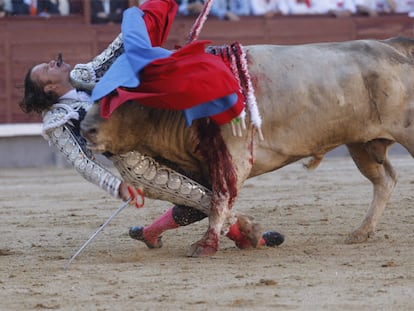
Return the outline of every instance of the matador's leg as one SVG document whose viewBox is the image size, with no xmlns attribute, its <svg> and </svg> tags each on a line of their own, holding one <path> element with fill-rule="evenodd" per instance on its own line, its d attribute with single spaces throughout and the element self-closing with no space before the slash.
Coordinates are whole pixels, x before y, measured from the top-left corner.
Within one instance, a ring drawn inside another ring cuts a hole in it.
<svg viewBox="0 0 414 311">
<path fill-rule="evenodd" d="M 150 248 L 158 248 L 162 247 L 162 243 L 161 236 L 163 232 L 193 223 L 204 219 L 207 215 L 191 207 L 180 205 L 175 205 L 150 225 L 145 227 L 137 226 L 130 227 L 129 235 L 133 238 L 143 242 Z M 236 246 L 242 249 L 253 247 L 252 241 L 243 231 L 243 224 L 236 222 L 230 226 L 226 236 L 235 242 Z M 276 231 L 268 231 L 263 233 L 259 241 L 259 245 L 272 247 L 282 244 L 284 240 L 284 236 Z"/>
<path fill-rule="evenodd" d="M 161 235 L 164 231 L 188 225 L 208 216 L 212 194 L 209 189 L 189 178 L 171 169 L 160 164 L 150 157 L 142 155 L 137 152 L 130 152 L 125 154 L 111 157 L 111 159 L 123 178 L 135 187 L 143 189 L 145 195 L 151 198 L 166 200 L 177 204 L 158 219 L 152 224 L 144 228 L 136 226 L 130 229 L 130 236 L 135 239 L 143 241 L 150 248 L 157 248 L 162 246 L 161 239 Z M 255 247 L 259 245 L 273 246 L 280 245 L 284 239 L 282 235 L 275 231 L 263 232 L 258 224 L 252 222 L 250 218 L 240 214 L 236 214 L 236 218 L 234 222 L 229 224 L 226 236 L 233 240 L 239 248 Z"/>
</svg>

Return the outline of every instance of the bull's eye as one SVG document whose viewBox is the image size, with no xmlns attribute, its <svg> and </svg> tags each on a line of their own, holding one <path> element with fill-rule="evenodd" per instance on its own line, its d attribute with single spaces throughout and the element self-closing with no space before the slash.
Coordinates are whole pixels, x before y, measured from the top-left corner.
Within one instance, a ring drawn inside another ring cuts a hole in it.
<svg viewBox="0 0 414 311">
<path fill-rule="evenodd" d="M 93 128 L 88 130 L 88 134 L 96 135 L 97 133 L 97 132 L 96 128 Z"/>
</svg>

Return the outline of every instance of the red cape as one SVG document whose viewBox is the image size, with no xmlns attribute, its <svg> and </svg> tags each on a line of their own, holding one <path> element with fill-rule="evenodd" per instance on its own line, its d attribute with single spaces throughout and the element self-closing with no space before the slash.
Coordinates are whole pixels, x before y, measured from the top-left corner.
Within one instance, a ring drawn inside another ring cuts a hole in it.
<svg viewBox="0 0 414 311">
<path fill-rule="evenodd" d="M 236 93 L 237 99 L 230 108 L 224 108 L 217 114 L 217 108 L 210 110 L 215 111 L 215 115 L 210 116 L 216 123 L 221 124 L 227 123 L 240 114 L 244 107 L 244 102 L 238 82 L 231 71 L 220 57 L 205 53 L 205 44 L 209 41 L 200 41 L 184 46 L 166 58 L 158 59 L 146 66 L 140 73 L 140 85 L 136 88 L 128 89 L 120 87 L 114 92 L 100 100 L 102 116 L 108 118 L 118 106 L 129 100 L 135 100 L 143 105 L 161 109 L 184 110 Z M 139 8 L 145 12 L 143 17 L 153 46 L 161 46 L 165 41 L 176 13 L 176 6 L 175 1 L 169 0 L 146 1 Z M 200 115 L 204 116 L 208 110 L 208 105 L 203 105 L 204 112 Z"/>
<path fill-rule="evenodd" d="M 101 106 L 106 108 L 102 110 L 104 117 L 109 116 L 118 107 L 123 103 L 129 100 L 135 100 L 144 105 L 159 109 L 182 110 L 226 96 L 232 93 L 237 93 L 239 99 L 233 108 L 224 115 L 218 117 L 218 123 L 223 124 L 238 116 L 244 107 L 243 98 L 239 91 L 239 85 L 233 74 L 225 64 L 221 58 L 204 52 L 204 42 L 196 42 L 182 48 L 174 53 L 170 57 L 157 60 L 145 67 L 141 73 L 141 82 L 140 86 L 134 89 L 118 88 L 116 92 L 108 96 L 101 100 Z"/>
</svg>

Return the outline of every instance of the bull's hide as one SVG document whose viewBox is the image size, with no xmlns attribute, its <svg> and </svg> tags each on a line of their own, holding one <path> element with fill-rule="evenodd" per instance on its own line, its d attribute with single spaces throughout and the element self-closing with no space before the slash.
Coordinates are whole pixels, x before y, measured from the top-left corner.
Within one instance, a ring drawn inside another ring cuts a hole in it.
<svg viewBox="0 0 414 311">
<path fill-rule="evenodd" d="M 348 242 L 360 242 L 366 240 L 373 232 L 389 198 L 396 181 L 396 176 L 387 156 L 387 149 L 394 142 L 401 143 L 413 156 L 414 152 L 413 112 L 414 108 L 414 91 L 413 40 L 402 38 L 394 38 L 384 41 L 368 40 L 291 46 L 259 45 L 245 47 L 250 72 L 260 113 L 263 119 L 262 131 L 265 139 L 260 141 L 252 128 L 246 130 L 241 137 L 233 136 L 230 125 L 218 128 L 204 119 L 186 128 L 180 112 L 151 110 L 136 103 L 128 103 L 118 108 L 109 120 L 101 120 L 97 106 L 91 109 L 81 125 L 91 147 L 100 152 L 109 151 L 115 154 L 136 150 L 151 156 L 165 159 L 189 173 L 201 182 L 212 187 L 214 196 L 208 232 L 198 244 L 196 254 L 202 254 L 207 242 L 220 231 L 226 209 L 230 207 L 245 179 L 272 171 L 305 157 L 314 157 L 309 166 L 315 167 L 326 153 L 336 147 L 345 144 L 361 173 L 373 183 L 374 198 L 362 225 L 349 236 Z M 231 182 L 226 174 L 228 169 L 235 174 L 235 180 Z M 232 182 L 236 188 L 236 193 L 232 193 Z"/>
</svg>

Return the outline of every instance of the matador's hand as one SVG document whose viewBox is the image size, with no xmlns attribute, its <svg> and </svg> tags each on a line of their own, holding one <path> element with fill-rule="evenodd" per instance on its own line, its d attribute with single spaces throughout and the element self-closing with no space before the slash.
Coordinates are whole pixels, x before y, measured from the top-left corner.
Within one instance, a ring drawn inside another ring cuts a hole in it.
<svg viewBox="0 0 414 311">
<path fill-rule="evenodd" d="M 125 201 L 131 199 L 130 204 L 134 205 L 138 208 L 143 207 L 144 205 L 144 197 L 143 193 L 141 189 L 137 189 L 133 186 L 123 181 L 120 186 L 119 189 L 119 194 L 122 200 Z"/>
</svg>

